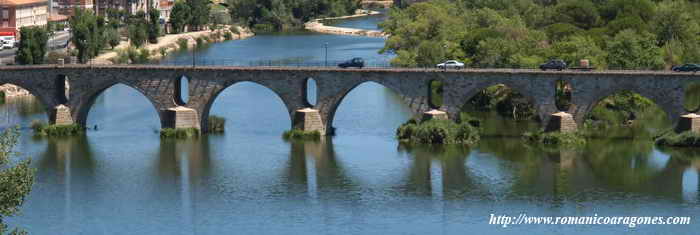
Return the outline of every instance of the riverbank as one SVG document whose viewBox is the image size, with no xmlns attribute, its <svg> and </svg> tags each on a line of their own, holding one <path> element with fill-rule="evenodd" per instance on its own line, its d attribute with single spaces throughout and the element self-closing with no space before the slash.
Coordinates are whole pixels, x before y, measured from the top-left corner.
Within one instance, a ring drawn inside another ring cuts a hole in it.
<svg viewBox="0 0 700 235">
<path fill-rule="evenodd" d="M 381 31 L 375 30 L 367 30 L 351 28 L 328 26 L 324 25 L 321 21 L 328 20 L 338 20 L 368 16 L 381 14 L 381 12 L 376 11 L 362 10 L 358 10 L 354 15 L 316 19 L 310 21 L 304 24 L 304 28 L 310 31 L 327 34 L 346 35 L 372 37 L 386 38 L 389 36 L 387 34 Z"/>
<path fill-rule="evenodd" d="M 218 35 L 216 41 L 225 40 L 222 35 L 229 31 L 233 32 L 231 40 L 239 40 L 249 38 L 255 35 L 250 29 L 243 27 L 235 26 L 235 28 L 231 28 L 216 30 L 208 30 L 176 34 L 170 34 L 163 36 L 158 39 L 158 43 L 146 45 L 142 48 L 148 50 L 150 55 L 149 59 L 154 60 L 162 58 L 164 54 L 160 52 L 164 50 L 165 55 L 180 49 L 177 42 L 181 39 L 187 40 L 188 48 L 193 48 L 197 43 L 197 39 L 201 38 L 205 38 L 209 39 Z M 111 51 L 110 51 L 100 55 L 93 59 L 93 64 L 113 64 L 112 60 L 119 56 L 119 51 L 127 50 L 130 46 L 129 41 L 123 41 Z"/>
</svg>

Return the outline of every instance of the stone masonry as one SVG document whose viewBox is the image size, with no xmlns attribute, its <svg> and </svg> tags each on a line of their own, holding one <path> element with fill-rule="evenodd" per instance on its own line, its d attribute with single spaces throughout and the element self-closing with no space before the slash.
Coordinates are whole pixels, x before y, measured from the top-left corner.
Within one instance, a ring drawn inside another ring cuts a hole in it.
<svg viewBox="0 0 700 235">
<path fill-rule="evenodd" d="M 677 122 L 683 114 L 689 113 L 683 107 L 684 89 L 689 82 L 700 82 L 700 75 L 689 73 L 673 73 L 665 71 L 545 71 L 502 69 L 470 69 L 454 71 L 415 69 L 366 68 L 362 69 L 258 67 L 210 67 L 136 66 L 132 65 L 96 66 L 80 65 L 7 66 L 0 68 L 0 85 L 11 84 L 24 88 L 37 97 L 45 105 L 51 123 L 62 123 L 73 122 L 85 126 L 88 113 L 96 99 L 103 91 L 116 84 L 123 84 L 133 88 L 145 96 L 158 112 L 162 127 L 192 127 L 207 130 L 209 112 L 218 95 L 227 88 L 239 82 L 253 82 L 268 88 L 280 97 L 285 105 L 293 125 L 300 123 L 295 113 L 300 109 L 310 108 L 318 111 L 322 127 L 315 127 L 331 134 L 335 112 L 346 95 L 361 83 L 376 82 L 398 93 L 417 116 L 432 109 L 428 106 L 429 85 L 431 81 L 440 81 L 444 84 L 443 105 L 437 109 L 447 113 L 449 118 L 458 118 L 459 110 L 465 102 L 482 90 L 492 85 L 503 84 L 521 93 L 532 102 L 543 125 L 549 124 L 550 116 L 558 111 L 555 105 L 555 83 L 562 80 L 572 85 L 572 104 L 569 110 L 565 110 L 579 126 L 596 103 L 605 97 L 624 90 L 635 92 L 650 99 L 661 107 L 672 121 Z M 183 75 L 189 78 L 189 101 L 182 105 L 175 84 Z M 310 105 L 306 98 L 306 81 L 312 77 L 317 83 L 317 105 Z M 69 95 L 65 93 L 63 78 L 70 84 Z M 65 112 L 70 112 L 71 120 L 65 118 Z M 55 108 L 63 104 L 66 108 Z"/>
</svg>

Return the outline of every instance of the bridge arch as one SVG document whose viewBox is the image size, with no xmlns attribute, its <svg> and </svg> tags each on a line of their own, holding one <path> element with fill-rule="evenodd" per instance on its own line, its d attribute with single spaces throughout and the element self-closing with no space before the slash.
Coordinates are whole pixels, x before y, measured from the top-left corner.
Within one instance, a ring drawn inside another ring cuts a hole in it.
<svg viewBox="0 0 700 235">
<path fill-rule="evenodd" d="M 448 108 L 448 112 L 451 118 L 456 120 L 459 116 L 461 110 L 465 104 L 475 97 L 481 92 L 491 87 L 502 85 L 522 95 L 528 102 L 532 104 L 535 111 L 536 116 L 542 124 L 546 123 L 548 117 L 554 110 L 556 108 L 554 104 L 554 84 L 552 84 L 551 90 L 547 91 L 548 96 L 538 96 L 534 90 L 530 87 L 520 81 L 487 79 L 475 82 L 469 89 L 461 91 L 457 91 L 457 98 L 450 99 L 446 100 Z M 546 100 L 551 98 L 552 99 L 551 103 L 547 103 Z M 447 89 L 450 89 L 449 85 Z"/>
<path fill-rule="evenodd" d="M 208 130 L 208 120 L 213 106 L 216 100 L 218 100 L 221 94 L 225 91 L 231 89 L 236 86 L 240 84 L 246 84 L 246 83 L 261 87 L 269 91 L 274 94 L 274 97 L 281 101 L 285 108 L 287 112 L 290 122 L 290 127 L 292 122 L 295 109 L 295 105 L 288 99 L 278 91 L 274 89 L 268 84 L 262 82 L 251 80 L 238 80 L 234 81 L 228 82 L 222 86 L 214 91 L 212 95 L 205 101 L 203 106 L 200 110 L 200 125 L 202 130 Z"/>
<path fill-rule="evenodd" d="M 156 101 L 156 98 L 152 97 L 137 85 L 129 82 L 121 81 L 112 81 L 101 84 L 94 89 L 89 90 L 88 94 L 82 94 L 84 98 L 81 100 L 72 101 L 73 115 L 76 119 L 76 123 L 83 126 L 87 126 L 88 115 L 98 97 L 107 90 L 118 85 L 123 85 L 137 91 L 137 93 L 146 98 L 150 103 L 158 115 L 162 127 L 165 123 L 164 122 L 163 111 L 168 107 Z M 73 96 L 73 92 L 71 92 L 71 96 Z"/>
<path fill-rule="evenodd" d="M 414 99 L 416 94 L 407 94 L 391 84 L 387 84 L 381 80 L 373 80 L 369 79 L 352 83 L 351 85 L 343 88 L 335 96 L 320 100 L 318 106 L 322 114 L 322 117 L 328 133 L 333 134 L 334 132 L 334 128 L 333 124 L 335 120 L 338 109 L 344 102 L 348 96 L 360 87 L 367 85 L 378 85 L 391 91 L 390 93 L 398 96 L 401 100 L 401 102 L 412 115 L 416 115 L 418 112 L 416 107 L 412 105 Z M 425 92 L 420 92 L 420 95 L 424 95 L 420 102 L 423 109 L 428 109 L 427 98 L 429 86 L 428 87 L 427 81 L 424 87 Z"/>
<path fill-rule="evenodd" d="M 576 106 L 583 106 L 583 108 L 578 110 L 573 116 L 580 125 L 590 115 L 594 108 L 606 98 L 611 96 L 625 92 L 631 92 L 639 95 L 651 101 L 665 113 L 668 120 L 672 124 L 676 122 L 684 110 L 683 105 L 683 97 L 677 97 L 671 92 L 663 90 L 655 90 L 645 89 L 634 86 L 625 87 L 616 86 L 610 87 L 601 88 L 596 92 L 588 96 L 590 103 Z M 580 99 L 575 91 L 573 95 L 573 100 Z"/>
</svg>

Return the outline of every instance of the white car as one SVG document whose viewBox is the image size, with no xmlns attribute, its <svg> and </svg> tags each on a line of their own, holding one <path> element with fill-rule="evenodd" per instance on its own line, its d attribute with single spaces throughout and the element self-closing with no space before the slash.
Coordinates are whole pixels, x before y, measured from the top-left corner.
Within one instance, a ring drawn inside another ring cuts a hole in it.
<svg viewBox="0 0 700 235">
<path fill-rule="evenodd" d="M 16 46 L 15 44 L 15 40 L 4 40 L 2 45 L 3 49 L 11 49 L 15 47 Z"/>
<path fill-rule="evenodd" d="M 461 69 L 465 67 L 465 64 L 460 62 L 456 60 L 448 60 L 448 61 L 435 65 L 440 69 Z"/>
</svg>

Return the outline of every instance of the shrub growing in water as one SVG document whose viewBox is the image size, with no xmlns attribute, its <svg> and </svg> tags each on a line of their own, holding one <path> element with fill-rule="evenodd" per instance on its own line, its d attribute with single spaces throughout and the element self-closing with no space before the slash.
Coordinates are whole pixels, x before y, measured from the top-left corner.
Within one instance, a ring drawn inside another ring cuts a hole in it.
<svg viewBox="0 0 700 235">
<path fill-rule="evenodd" d="M 655 141 L 657 145 L 665 146 L 680 147 L 700 147 L 700 133 L 689 131 L 684 132 L 680 133 L 676 133 L 671 131 L 659 137 Z"/>
<path fill-rule="evenodd" d="M 226 119 L 222 117 L 213 115 L 210 115 L 208 119 L 208 132 L 211 133 L 223 133 L 225 130 L 225 125 Z"/>
<path fill-rule="evenodd" d="M 430 144 L 461 144 L 472 145 L 477 143 L 480 139 L 478 128 L 475 127 L 468 123 L 461 123 L 459 124 L 449 120 L 430 120 L 419 123 L 417 120 L 410 120 L 406 123 L 401 125 L 397 130 L 396 134 L 398 139 L 403 142 Z"/>
<path fill-rule="evenodd" d="M 36 135 L 43 136 L 55 137 L 64 136 L 72 136 L 84 133 L 84 128 L 83 128 L 77 124 L 65 125 L 49 125 L 41 121 L 37 120 L 33 120 L 30 125 L 30 126 L 34 131 Z"/>
<path fill-rule="evenodd" d="M 545 132 L 541 130 L 536 132 L 525 132 L 522 137 L 528 142 L 532 143 L 536 143 L 548 145 L 576 146 L 585 145 L 586 141 L 585 137 L 581 133 L 577 132 L 566 132 L 568 133 L 560 132 Z"/>
<path fill-rule="evenodd" d="M 291 129 L 293 130 L 285 131 L 283 134 L 283 138 L 286 140 L 308 140 L 317 141 L 321 139 L 321 133 L 318 131 L 305 131 L 298 129 Z"/>
<path fill-rule="evenodd" d="M 195 128 L 165 128 L 160 131 L 160 137 L 163 138 L 169 138 L 184 139 L 194 137 L 198 137 L 199 135 L 199 130 Z"/>
</svg>

